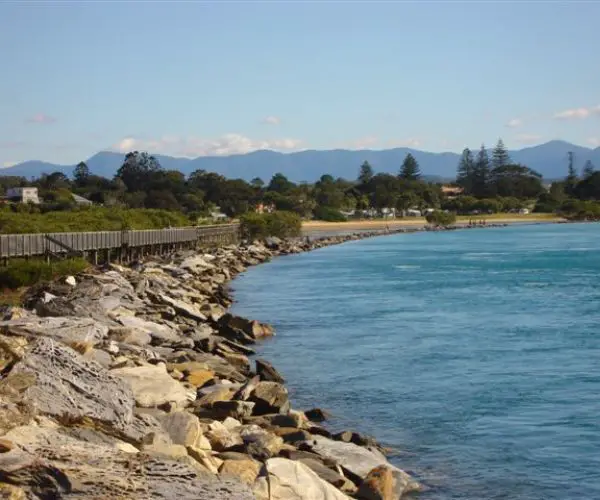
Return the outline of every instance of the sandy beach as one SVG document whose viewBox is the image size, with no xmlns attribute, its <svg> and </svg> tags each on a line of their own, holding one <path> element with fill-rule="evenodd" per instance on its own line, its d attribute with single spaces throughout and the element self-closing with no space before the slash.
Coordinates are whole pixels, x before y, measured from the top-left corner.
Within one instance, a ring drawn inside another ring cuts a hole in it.
<svg viewBox="0 0 600 500">
<path fill-rule="evenodd" d="M 414 218 L 392 219 L 361 220 L 342 222 L 307 221 L 302 224 L 303 231 L 345 231 L 368 230 L 383 230 L 387 228 L 411 227 L 427 225 L 425 218 L 421 217 Z M 489 224 L 511 224 L 545 222 L 559 222 L 564 219 L 550 214 L 529 214 L 525 215 L 507 214 L 496 214 L 491 216 L 461 216 L 457 218 L 456 225 L 467 224 L 471 221 L 478 222 L 484 220 Z"/>
</svg>

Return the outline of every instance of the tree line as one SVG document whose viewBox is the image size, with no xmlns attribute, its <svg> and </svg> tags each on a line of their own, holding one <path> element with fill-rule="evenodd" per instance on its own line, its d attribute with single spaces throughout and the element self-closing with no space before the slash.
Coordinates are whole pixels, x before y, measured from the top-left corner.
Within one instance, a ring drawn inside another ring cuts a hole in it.
<svg viewBox="0 0 600 500">
<path fill-rule="evenodd" d="M 366 160 L 360 167 L 355 181 L 324 174 L 315 183 L 295 183 L 279 172 L 266 182 L 258 177 L 249 182 L 242 179 L 229 179 L 217 173 L 198 170 L 187 176 L 178 171 L 164 169 L 156 158 L 146 152 L 132 151 L 125 156 L 122 164 L 112 179 L 94 175 L 83 161 L 77 165 L 71 178 L 60 172 L 44 175 L 30 183 L 19 177 L 0 177 L 0 186 L 4 188 L 26 185 L 36 185 L 45 203 L 40 207 L 21 207 L 12 209 L 51 211 L 72 209 L 74 204 L 71 193 L 75 193 L 106 207 L 138 209 L 158 209 L 185 213 L 192 221 L 207 216 L 218 209 L 232 218 L 256 210 L 258 206 L 296 213 L 302 217 L 329 220 L 343 220 L 350 214 L 373 215 L 392 210 L 402 213 L 410 209 L 422 210 L 428 208 L 467 214 L 507 211 L 528 207 L 551 212 L 563 210 L 578 201 L 592 203 L 600 200 L 600 175 L 588 161 L 580 176 L 575 167 L 574 155 L 570 155 L 566 179 L 552 184 L 549 190 L 544 187 L 541 174 L 526 166 L 513 162 L 501 138 L 490 153 L 483 144 L 476 153 L 467 148 L 463 151 L 458 165 L 455 186 L 461 190 L 460 194 L 446 194 L 440 183 L 429 182 L 422 177 L 420 165 L 411 153 L 405 156 L 396 174 L 377 173 Z"/>
</svg>

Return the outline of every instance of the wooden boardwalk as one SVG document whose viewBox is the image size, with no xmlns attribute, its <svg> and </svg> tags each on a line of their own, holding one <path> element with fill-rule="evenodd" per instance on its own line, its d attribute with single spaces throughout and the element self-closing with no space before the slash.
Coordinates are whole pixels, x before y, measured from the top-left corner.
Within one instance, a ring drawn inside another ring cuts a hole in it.
<svg viewBox="0 0 600 500">
<path fill-rule="evenodd" d="M 126 261 L 148 254 L 158 254 L 179 249 L 194 248 L 215 244 L 229 244 L 239 241 L 240 233 L 240 224 L 222 224 L 206 226 L 184 227 L 156 230 L 140 230 L 21 234 L 12 234 L 0 235 L 0 259 L 4 262 L 11 258 L 47 257 L 82 256 L 98 262 L 98 260 L 109 261 L 113 260 Z"/>
</svg>

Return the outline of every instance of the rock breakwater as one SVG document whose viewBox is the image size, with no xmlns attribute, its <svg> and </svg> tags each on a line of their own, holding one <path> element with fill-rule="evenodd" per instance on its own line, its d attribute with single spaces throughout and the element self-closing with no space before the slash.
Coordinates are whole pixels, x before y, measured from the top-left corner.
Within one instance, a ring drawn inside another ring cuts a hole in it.
<svg viewBox="0 0 600 500">
<path fill-rule="evenodd" d="M 10 307 L 1 312 L 0 334 L 0 498 L 16 498 L 223 499 L 398 499 L 421 486 L 406 473 L 390 464 L 375 441 L 355 433 L 345 432 L 333 435 L 319 423 L 327 417 L 320 409 L 292 410 L 283 378 L 268 361 L 251 359 L 254 344 L 275 334 L 271 326 L 227 313 L 232 300 L 226 284 L 250 266 L 284 255 L 381 234 L 364 233 L 309 240 L 285 241 L 270 237 L 266 242 L 219 248 L 203 253 L 182 252 L 121 267 L 114 264 L 57 282 L 35 286 L 26 293 L 25 308 Z"/>
</svg>

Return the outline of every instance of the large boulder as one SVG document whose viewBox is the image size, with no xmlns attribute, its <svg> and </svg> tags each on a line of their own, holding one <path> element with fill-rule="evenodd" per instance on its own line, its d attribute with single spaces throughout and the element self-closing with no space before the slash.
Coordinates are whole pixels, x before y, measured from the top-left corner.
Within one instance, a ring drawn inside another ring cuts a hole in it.
<svg viewBox="0 0 600 500">
<path fill-rule="evenodd" d="M 404 490 L 397 488 L 397 484 L 396 478 L 391 468 L 382 464 L 370 471 L 360 486 L 357 493 L 357 497 L 362 500 L 400 500 Z"/>
<path fill-rule="evenodd" d="M 349 500 L 349 497 L 322 479 L 306 465 L 283 458 L 272 458 L 266 461 L 260 475 L 257 479 L 254 486 L 254 492 L 258 500 Z"/>
<path fill-rule="evenodd" d="M 228 477 L 228 476 L 237 478 L 245 483 L 252 485 L 255 481 L 260 471 L 261 466 L 260 463 L 248 456 L 247 459 L 225 460 L 219 469 L 219 473 L 221 476 Z"/>
<path fill-rule="evenodd" d="M 49 338 L 42 337 L 34 341 L 25 351 L 21 360 L 14 365 L 9 375 L 2 382 L 4 389 L 15 388 L 25 400 L 31 401 L 37 411 L 45 414 L 73 419 L 89 418 L 106 423 L 114 427 L 122 429 L 132 422 L 133 417 L 134 395 L 129 385 L 123 380 L 94 362 L 85 359 L 72 349 Z"/>
<path fill-rule="evenodd" d="M 172 307 L 180 314 L 198 322 L 206 321 L 207 317 L 194 305 L 179 299 L 174 298 L 164 293 L 159 293 L 155 294 L 151 294 L 154 300 L 160 303 L 168 305 Z"/>
<path fill-rule="evenodd" d="M 322 479 L 326 481 L 342 491 L 350 491 L 356 488 L 352 482 L 337 471 L 325 465 L 321 460 L 313 458 L 301 458 L 298 460 L 315 472 Z"/>
<path fill-rule="evenodd" d="M 273 366 L 273 365 L 265 360 L 261 359 L 256 359 L 255 363 L 256 367 L 256 372 L 260 379 L 264 381 L 270 381 L 279 383 L 283 383 L 285 382 L 283 378 Z"/>
<path fill-rule="evenodd" d="M 207 261 L 205 257 L 200 255 L 197 255 L 186 258 L 179 264 L 179 267 L 185 270 L 189 271 L 193 273 L 200 273 L 211 269 L 215 269 L 216 266 Z"/>
<path fill-rule="evenodd" d="M 420 489 L 420 485 L 405 472 L 398 468 L 391 465 L 383 454 L 375 448 L 362 447 L 355 444 L 332 440 L 322 436 L 314 436 L 310 443 L 312 451 L 323 457 L 335 460 L 347 473 L 354 482 L 361 483 L 373 469 L 382 466 L 388 467 L 392 472 L 396 480 L 396 490 L 403 494 Z"/>
<path fill-rule="evenodd" d="M 249 425 L 244 427 L 240 430 L 240 434 L 246 446 L 246 450 L 249 454 L 258 459 L 264 460 L 278 455 L 283 445 L 283 439 L 280 437 L 256 425 Z"/>
<path fill-rule="evenodd" d="M 166 325 L 148 321 L 136 316 L 126 315 L 119 315 L 116 319 L 122 325 L 144 333 L 150 335 L 155 341 L 163 343 L 166 342 L 176 342 L 180 339 L 179 335 Z"/>
<path fill-rule="evenodd" d="M 187 403 L 194 401 L 196 396 L 195 391 L 188 389 L 169 375 L 164 365 L 161 364 L 157 365 L 145 365 L 133 367 L 125 367 L 112 370 L 113 375 L 121 378 L 129 383 L 133 391 L 136 403 L 142 407 L 153 407 L 172 402 L 178 405 L 183 406 Z"/>
<path fill-rule="evenodd" d="M 287 413 L 290 408 L 290 404 L 287 389 L 281 384 L 274 382 L 263 381 L 258 383 L 250 396 L 249 401 L 255 402 L 254 415 L 261 415 L 273 413 Z"/>
<path fill-rule="evenodd" d="M 219 421 L 214 421 L 213 423 L 207 424 L 203 430 L 206 437 L 210 443 L 212 448 L 217 451 L 226 451 L 228 450 L 242 447 L 244 443 L 239 433 L 229 429 Z"/>
<path fill-rule="evenodd" d="M 202 449 L 210 449 L 210 443 L 203 435 L 199 420 L 196 416 L 186 411 L 175 411 L 166 415 L 162 420 L 163 427 L 170 437 L 174 444 L 185 446 L 191 446 Z"/>
<path fill-rule="evenodd" d="M 227 313 L 222 316 L 219 320 L 219 324 L 222 330 L 226 331 L 230 330 L 234 331 L 238 329 L 255 340 L 275 335 L 273 327 L 267 324 L 261 323 L 255 320 L 250 320 Z"/>
</svg>

